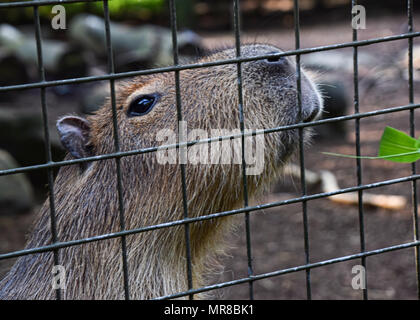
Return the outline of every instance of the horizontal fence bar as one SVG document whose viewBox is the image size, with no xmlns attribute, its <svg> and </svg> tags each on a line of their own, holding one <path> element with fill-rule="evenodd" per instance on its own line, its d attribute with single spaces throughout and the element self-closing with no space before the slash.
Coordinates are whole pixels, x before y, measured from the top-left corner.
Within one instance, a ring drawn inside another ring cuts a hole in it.
<svg viewBox="0 0 420 320">
<path fill-rule="evenodd" d="M 263 279 L 301 271 L 308 270 L 324 266 L 343 262 L 384 253 L 420 246 L 420 240 L 387 247 L 368 251 L 326 260 L 314 263 L 310 263 L 296 267 L 288 268 L 266 273 L 247 277 L 235 280 L 219 283 L 212 285 L 201 287 L 198 289 L 189 290 L 184 292 L 174 294 L 155 298 L 155 300 L 161 300 L 179 298 L 191 294 L 196 294 L 208 291 L 219 289 L 252 281 L 261 280 Z"/>
<path fill-rule="evenodd" d="M 54 162 L 53 161 L 42 164 L 3 170 L 0 170 L 0 176 L 27 172 L 31 171 L 77 164 L 93 161 L 107 160 L 119 157 L 131 156 L 136 155 L 154 152 L 166 149 L 174 149 L 182 147 L 189 147 L 194 145 L 217 142 L 227 140 L 239 138 L 243 136 L 247 137 L 262 134 L 267 134 L 287 130 L 314 126 L 336 122 L 369 117 L 408 110 L 412 110 L 420 108 L 420 104 L 409 104 L 407 105 L 394 107 L 362 113 L 355 114 L 319 120 L 306 123 L 301 123 L 260 130 L 256 130 L 253 132 L 248 132 L 229 135 L 185 142 L 180 143 L 127 151 L 106 154 L 78 159 L 66 160 Z"/>
<path fill-rule="evenodd" d="M 100 2 L 103 0 L 42 0 L 36 1 L 24 1 L 14 2 L 0 3 L 0 9 L 7 8 L 16 8 L 20 7 L 20 8 L 24 7 L 43 6 L 59 4 L 63 5 L 64 4 L 79 3 L 96 2 Z"/>
<path fill-rule="evenodd" d="M 404 182 L 415 181 L 420 179 L 420 174 L 418 174 L 400 178 L 352 187 L 340 189 L 335 191 L 315 194 L 270 203 L 242 208 L 216 213 L 206 215 L 198 217 L 182 219 L 150 226 L 143 227 L 111 233 L 80 239 L 63 242 L 59 242 L 54 244 L 33 248 L 25 249 L 8 253 L 0 254 L 0 260 L 8 259 L 25 255 L 46 252 L 56 249 L 85 244 L 92 242 L 120 237 L 165 228 L 202 221 L 223 217 L 234 215 L 247 212 L 252 212 L 301 202 L 323 198 L 340 194 L 376 188 Z"/>
<path fill-rule="evenodd" d="M 404 34 L 358 41 L 317 47 L 313 47 L 304 49 L 292 50 L 280 53 L 255 56 L 256 57 L 244 57 L 201 63 L 188 64 L 172 66 L 136 71 L 123 72 L 119 73 L 102 75 L 59 80 L 47 81 L 17 85 L 6 86 L 0 87 L 0 93 L 7 91 L 30 89 L 48 87 L 66 85 L 114 79 L 120 79 L 130 77 L 160 73 L 186 70 L 232 64 L 236 64 L 239 62 L 248 62 L 272 58 L 276 58 L 284 56 L 290 56 L 298 54 L 305 54 L 359 46 L 364 46 L 377 43 L 412 38 L 420 36 L 420 32 L 413 32 Z"/>
<path fill-rule="evenodd" d="M 253 206 L 247 206 L 237 209 L 191 218 L 186 218 L 169 222 L 127 230 L 95 236 L 87 238 L 55 243 L 39 247 L 26 249 L 0 254 L 0 260 L 8 259 L 26 255 L 47 252 L 78 245 L 133 235 L 154 230 L 182 225 L 213 219 L 244 213 L 256 213 L 260 210 L 313 200 L 351 192 L 356 192 L 400 183 L 411 182 L 415 183 L 420 177 L 415 171 L 410 176 L 367 184 L 363 184 L 334 191 L 302 196 L 285 200 Z M 168 72 L 174 72 L 232 64 L 237 64 L 271 58 L 275 58 L 348 48 L 352 47 L 356 49 L 362 46 L 391 41 L 406 39 L 411 40 L 420 36 L 420 32 L 411 32 L 403 34 L 390 36 L 301 49 L 292 50 L 280 53 L 261 55 L 253 57 L 238 57 L 224 60 L 164 67 L 142 70 L 58 80 L 38 82 L 0 87 L 0 93 L 18 90 L 24 90 L 85 83 L 96 81 L 114 80 L 137 76 Z M 411 104 L 379 110 L 319 120 L 308 123 L 302 123 L 244 133 L 230 135 L 142 149 L 107 154 L 80 159 L 60 161 L 56 162 L 52 161 L 42 164 L 5 170 L 0 170 L 0 176 L 26 172 L 34 170 L 48 169 L 94 161 L 98 161 L 142 154 L 192 145 L 216 142 L 261 134 L 267 134 L 286 130 L 299 129 L 323 124 L 375 116 L 407 110 L 413 112 L 420 107 L 420 104 L 415 104 L 410 100 Z M 308 270 L 324 266 L 388 252 L 420 246 L 420 241 L 415 241 L 382 248 L 339 257 L 312 263 L 308 263 L 298 266 L 255 275 L 251 274 L 243 278 L 202 287 L 156 298 L 157 300 L 178 298 L 213 290 L 296 272 Z M 40 0 L 38 1 L 25 1 L 0 3 L 0 9 L 5 8 L 34 7 L 59 4 L 98 2 L 103 0 Z"/>
</svg>

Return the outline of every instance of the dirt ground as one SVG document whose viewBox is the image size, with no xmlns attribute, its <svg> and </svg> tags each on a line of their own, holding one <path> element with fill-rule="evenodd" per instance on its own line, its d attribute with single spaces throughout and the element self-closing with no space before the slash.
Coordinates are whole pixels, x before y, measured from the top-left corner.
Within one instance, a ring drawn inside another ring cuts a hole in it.
<svg viewBox="0 0 420 320">
<path fill-rule="evenodd" d="M 250 213 L 252 254 L 254 273 L 259 274 L 305 264 L 302 212 L 302 204 L 299 203 Z M 360 252 L 359 210 L 357 206 L 335 204 L 326 198 L 307 202 L 310 262 L 316 262 Z M 395 69 L 400 54 L 407 46 L 407 39 L 361 47 L 359 55 L 365 54 L 375 58 L 373 64 L 360 64 L 360 111 L 365 112 L 408 104 L 408 83 Z M 367 286 L 369 299 L 417 299 L 417 291 L 414 249 L 410 248 L 367 257 Z M 364 207 L 363 213 L 365 232 L 366 251 L 413 241 L 413 208 L 411 204 L 411 183 L 401 183 L 367 191 L 368 193 L 400 195 L 406 198 L 407 204 L 403 209 L 395 211 L 372 207 Z M 356 160 L 331 157 L 320 153 L 324 151 L 348 154 L 355 154 L 355 138 L 354 121 L 346 121 L 347 134 L 343 137 L 320 139 L 315 137 L 313 143 L 305 150 L 305 164 L 307 169 L 315 171 L 328 170 L 334 173 L 341 188 L 357 185 Z M 312 269 L 310 273 L 312 299 L 362 299 L 361 291 L 352 289 L 352 267 L 361 263 L 359 259 Z M 306 273 L 301 271 L 254 282 L 255 299 L 306 299 Z M 361 119 L 360 123 L 361 129 L 361 151 L 363 155 L 376 155 L 378 144 L 384 127 L 388 125 L 409 132 L 409 111 Z M 224 258 L 224 271 L 211 279 L 210 283 L 239 279 L 247 276 L 247 254 L 244 227 L 242 222 L 236 234 L 231 236 L 229 256 Z M 326 24 L 301 28 L 301 48 L 351 41 L 351 30 L 347 21 L 333 24 Z M 25 234 L 32 220 L 32 213 L 14 217 L 0 215 L 0 253 L 23 248 Z M 412 173 L 410 165 L 392 163 L 380 160 L 362 160 L 363 184 L 408 176 Z M 402 15 L 375 18 L 368 21 L 368 29 L 359 31 L 359 40 L 401 33 L 404 29 L 406 18 Z M 279 181 L 273 188 L 273 192 L 255 200 L 255 204 L 277 201 L 301 196 L 299 180 L 285 177 L 284 181 Z M 253 31 L 243 37 L 249 41 L 267 41 L 287 49 L 294 49 L 294 36 L 292 30 Z M 248 299 L 248 283 L 215 290 L 216 297 L 223 299 Z M 351 58 L 348 65 L 343 64 L 342 71 L 335 71 L 343 82 L 348 93 L 350 109 L 349 113 L 353 112 L 351 100 L 353 96 L 352 63 Z M 203 34 L 208 44 L 233 40 L 232 34 Z M 0 276 L 6 272 L 12 261 L 0 261 Z M 415 82 L 415 102 L 420 101 L 420 82 Z M 62 105 L 53 111 L 52 115 L 69 112 Z M 309 194 L 322 192 L 320 187 L 308 188 Z M 352 57 L 352 48 L 339 50 Z M 417 109 L 415 117 L 420 128 L 419 114 Z M 420 136 L 420 130 L 416 130 L 416 137 Z M 413 42 L 420 44 L 420 39 Z"/>
</svg>

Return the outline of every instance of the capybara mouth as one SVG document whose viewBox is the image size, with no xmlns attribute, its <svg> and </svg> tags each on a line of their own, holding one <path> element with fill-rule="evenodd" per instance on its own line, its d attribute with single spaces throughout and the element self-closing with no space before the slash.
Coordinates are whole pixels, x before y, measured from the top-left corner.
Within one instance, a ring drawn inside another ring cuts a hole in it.
<svg viewBox="0 0 420 320">
<path fill-rule="evenodd" d="M 314 110 L 312 110 L 312 112 L 308 115 L 310 116 L 305 117 L 303 120 L 304 124 L 305 123 L 311 122 L 315 120 L 319 117 L 320 111 L 320 109 L 318 108 L 314 108 Z"/>
</svg>

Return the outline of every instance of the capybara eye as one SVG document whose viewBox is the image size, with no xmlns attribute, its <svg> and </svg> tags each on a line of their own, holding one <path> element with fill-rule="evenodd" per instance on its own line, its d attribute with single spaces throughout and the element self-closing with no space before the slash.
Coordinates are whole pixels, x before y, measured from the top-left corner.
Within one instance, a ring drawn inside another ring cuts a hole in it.
<svg viewBox="0 0 420 320">
<path fill-rule="evenodd" d="M 157 99 L 157 97 L 153 95 L 142 95 L 133 100 L 130 104 L 127 113 L 129 117 L 143 116 L 144 115 L 151 111 Z"/>
</svg>

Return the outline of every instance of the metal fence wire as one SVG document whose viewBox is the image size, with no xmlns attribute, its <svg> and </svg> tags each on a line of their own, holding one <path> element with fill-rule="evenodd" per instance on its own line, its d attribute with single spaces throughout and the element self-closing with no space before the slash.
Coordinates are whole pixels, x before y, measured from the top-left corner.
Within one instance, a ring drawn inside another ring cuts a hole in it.
<svg viewBox="0 0 420 320">
<path fill-rule="evenodd" d="M 248 57 L 241 57 L 241 36 L 239 16 L 239 0 L 233 0 L 233 24 L 235 40 L 236 57 L 231 59 L 194 64 L 179 64 L 175 0 L 169 0 L 170 21 L 172 36 L 174 65 L 166 67 L 135 71 L 115 73 L 112 49 L 108 0 L 36 0 L 18 2 L 0 3 L 0 9 L 5 10 L 18 7 L 33 7 L 36 44 L 37 46 L 39 82 L 0 87 L 0 94 L 8 91 L 38 88 L 40 92 L 44 129 L 47 163 L 4 170 L 0 170 L 0 176 L 22 173 L 34 170 L 47 169 L 50 200 L 51 244 L 39 247 L 0 254 L 0 260 L 44 252 L 54 252 L 54 264 L 60 265 L 58 251 L 63 248 L 114 238 L 121 238 L 121 250 L 123 265 L 125 299 L 130 299 L 130 289 L 128 281 L 127 255 L 125 237 L 133 234 L 181 225 L 185 226 L 188 290 L 157 298 L 164 299 L 187 297 L 193 299 L 195 294 L 225 287 L 248 283 L 250 300 L 254 297 L 253 283 L 258 280 L 301 271 L 306 271 L 306 284 L 307 298 L 311 300 L 311 269 L 360 258 L 362 266 L 366 267 L 366 259 L 370 256 L 413 247 L 415 251 L 418 297 L 420 298 L 420 268 L 418 216 L 417 181 L 420 177 L 416 172 L 416 165 L 412 164 L 411 175 L 405 177 L 363 185 L 361 159 L 356 159 L 357 186 L 341 189 L 336 191 L 306 195 L 305 164 L 303 146 L 302 129 L 306 127 L 341 121 L 354 120 L 356 137 L 355 141 L 356 155 L 360 156 L 360 119 L 402 111 L 409 111 L 410 134 L 414 137 L 415 131 L 415 111 L 420 105 L 414 103 L 413 74 L 413 38 L 420 36 L 420 32 L 413 32 L 413 0 L 406 0 L 408 33 L 365 40 L 358 40 L 358 31 L 353 29 L 353 41 L 330 45 L 301 49 L 300 43 L 299 0 L 294 0 L 294 17 L 295 49 L 281 53 Z M 240 138 L 243 147 L 245 137 L 251 135 L 244 130 L 243 102 L 241 64 L 245 62 L 285 56 L 296 56 L 298 109 L 302 110 L 300 58 L 303 54 L 353 47 L 354 110 L 352 114 L 338 117 L 259 130 L 252 134 L 268 134 L 285 130 L 298 129 L 300 134 L 299 148 L 302 192 L 301 197 L 253 206 L 249 206 L 245 169 L 244 147 L 242 150 L 242 166 L 244 202 L 241 208 L 223 212 L 210 213 L 206 215 L 192 218 L 188 216 L 185 165 L 180 163 L 182 184 L 184 219 L 127 230 L 124 221 L 124 204 L 122 194 L 120 160 L 127 156 L 156 152 L 159 147 L 154 147 L 137 150 L 120 151 L 116 110 L 115 81 L 122 78 L 168 72 L 173 72 L 175 77 L 176 101 L 178 120 L 182 120 L 182 102 L 180 92 L 180 71 L 184 70 L 230 64 L 237 64 L 237 83 L 241 133 L 221 137 L 177 143 L 166 147 L 178 148 L 236 138 Z M 108 74 L 104 75 L 47 81 L 45 77 L 39 7 L 44 5 L 63 4 L 79 2 L 99 2 L 103 2 L 108 60 Z M 46 88 L 56 86 L 97 81 L 109 80 L 114 132 L 114 142 L 115 152 L 107 154 L 71 160 L 57 161 L 52 160 L 48 122 L 48 109 L 46 99 Z M 53 170 L 58 167 L 115 158 L 119 204 L 120 227 L 121 231 L 92 237 L 62 242 L 57 237 Z M 191 223 L 244 213 L 248 263 L 248 277 L 198 288 L 192 288 L 192 270 L 189 227 Z M 250 222 L 249 215 L 258 210 L 287 205 L 294 203 L 302 203 L 305 264 L 294 267 L 261 274 L 254 274 L 252 260 Z M 409 104 L 362 113 L 359 109 L 358 70 L 358 47 L 394 40 L 408 39 L 408 88 Z M 309 235 L 307 213 L 308 203 L 312 200 L 350 192 L 358 192 L 359 206 L 360 253 L 312 263 L 309 254 Z M 395 184 L 411 181 L 414 232 L 413 241 L 379 249 L 367 251 L 365 245 L 364 212 L 362 199 L 364 190 Z M 363 290 L 363 298 L 368 299 L 368 288 Z M 61 291 L 56 289 L 56 298 L 61 299 Z M 357 5 L 357 0 L 352 0 L 352 6 Z"/>
</svg>

